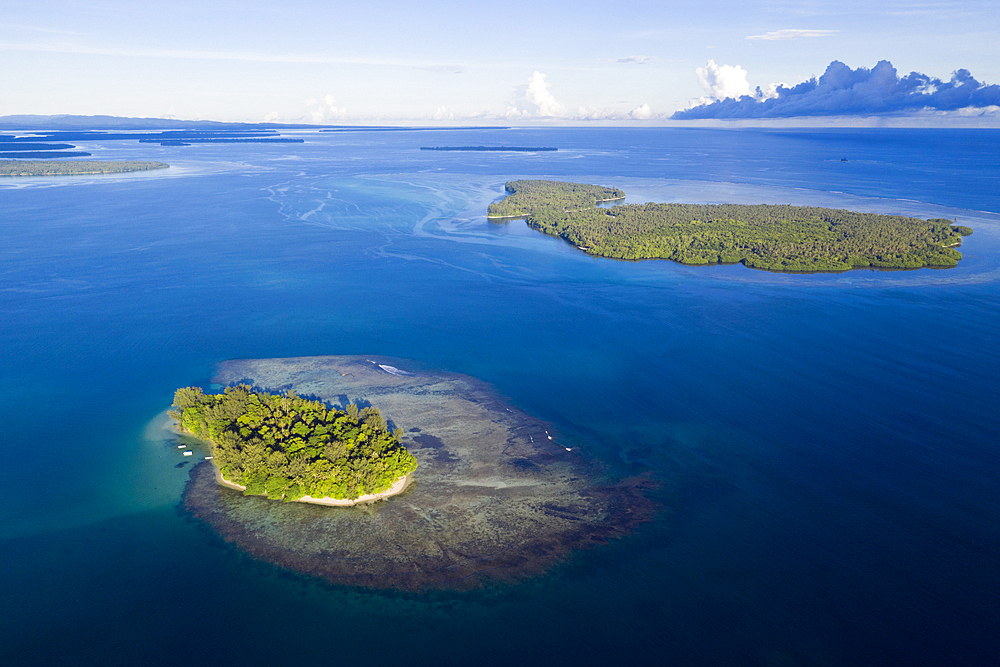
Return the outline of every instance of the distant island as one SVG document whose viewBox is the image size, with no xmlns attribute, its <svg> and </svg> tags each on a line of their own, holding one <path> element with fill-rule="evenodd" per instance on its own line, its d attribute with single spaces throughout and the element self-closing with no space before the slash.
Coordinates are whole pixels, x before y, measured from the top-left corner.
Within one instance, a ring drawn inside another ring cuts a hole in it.
<svg viewBox="0 0 1000 667">
<path fill-rule="evenodd" d="M 57 123 L 50 128 L 31 130 L 31 136 L 0 134 L 0 158 L 46 159 L 91 156 L 91 152 L 66 150 L 77 146 L 66 142 L 101 141 L 121 141 L 145 143 L 158 143 L 162 146 L 188 146 L 201 143 L 224 144 L 236 143 L 241 144 L 304 143 L 305 139 L 280 137 L 276 129 L 262 125 L 227 124 L 213 124 L 203 127 L 194 125 L 187 129 L 162 129 L 158 131 L 137 131 L 111 132 L 89 128 L 73 129 L 52 129 L 67 123 Z M 4 117 L 30 120 L 32 117 Z"/>
<path fill-rule="evenodd" d="M 64 143 L 49 143 L 18 141 L 4 140 L 4 137 L 0 137 L 0 153 L 39 151 L 58 151 L 76 147 L 72 144 Z"/>
<path fill-rule="evenodd" d="M 479 146 L 441 146 L 437 147 L 421 147 L 420 150 L 437 151 L 472 151 L 495 152 L 533 152 L 556 151 L 559 148 L 551 147 L 509 147 L 501 146 L 497 147 Z"/>
<path fill-rule="evenodd" d="M 34 159 L 67 158 L 72 157 L 90 157 L 92 153 L 84 151 L 48 151 L 35 150 L 31 151 L 7 151 L 0 153 L 0 157 L 7 158 Z"/>
<path fill-rule="evenodd" d="M 206 137 L 183 135 L 182 138 L 169 138 L 165 139 L 160 137 L 144 138 L 139 139 L 139 143 L 158 143 L 164 146 L 186 146 L 198 143 L 213 143 L 217 144 L 222 143 L 304 143 L 305 140 L 300 138 L 279 138 L 265 137 L 237 138 L 225 136 L 213 137 Z"/>
<path fill-rule="evenodd" d="M 194 387 L 177 389 L 169 416 L 177 421 L 182 431 L 211 442 L 214 460 L 221 482 L 242 489 L 245 495 L 266 495 L 269 499 L 346 505 L 399 493 L 405 485 L 406 477 L 416 469 L 417 461 L 401 444 L 403 429 L 390 432 L 387 423 L 377 408 L 348 404 L 345 411 L 327 407 L 323 402 L 299 397 L 293 392 L 272 394 L 243 385 L 226 388 L 223 394 L 205 394 L 202 389 Z"/>
<path fill-rule="evenodd" d="M 142 171 L 168 168 L 169 164 L 158 162 L 136 161 L 76 161 L 54 162 L 27 160 L 10 160 L 0 159 L 0 176 L 44 176 L 67 175 L 108 174 Z"/>
<path fill-rule="evenodd" d="M 962 256 L 955 248 L 974 230 L 943 218 L 925 219 L 806 206 L 721 204 L 709 205 L 645 203 L 602 207 L 598 204 L 625 198 L 621 190 L 592 185 L 535 180 L 519 180 L 506 183 L 507 197 L 488 206 L 488 219 L 495 221 L 523 218 L 531 228 L 560 237 L 591 255 L 629 260 L 666 259 L 689 265 L 742 263 L 749 268 L 788 272 L 841 271 L 857 268 L 914 269 L 924 267 L 955 267 Z"/>
</svg>

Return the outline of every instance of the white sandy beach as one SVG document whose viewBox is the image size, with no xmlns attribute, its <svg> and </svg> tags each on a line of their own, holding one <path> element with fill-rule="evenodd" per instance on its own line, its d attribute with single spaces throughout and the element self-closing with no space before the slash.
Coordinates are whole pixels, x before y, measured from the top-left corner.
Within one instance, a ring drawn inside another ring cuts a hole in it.
<svg viewBox="0 0 1000 667">
<path fill-rule="evenodd" d="M 352 506 L 362 503 L 377 500 L 398 494 L 405 489 L 409 481 L 409 475 L 400 478 L 386 491 L 376 494 L 368 494 L 360 496 L 356 499 L 336 499 L 328 497 L 316 498 L 309 496 L 304 496 L 296 502 L 301 502 L 331 506 Z M 216 465 L 216 478 L 219 484 L 233 489 L 244 491 L 246 487 L 229 481 L 223 478 L 220 471 Z"/>
</svg>

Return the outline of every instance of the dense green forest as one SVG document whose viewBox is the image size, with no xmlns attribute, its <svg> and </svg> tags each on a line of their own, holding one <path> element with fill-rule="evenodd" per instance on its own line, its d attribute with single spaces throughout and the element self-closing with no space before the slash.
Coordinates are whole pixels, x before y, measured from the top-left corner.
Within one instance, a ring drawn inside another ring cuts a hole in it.
<svg viewBox="0 0 1000 667">
<path fill-rule="evenodd" d="M 401 445 L 402 429 L 391 431 L 377 408 L 360 408 L 352 404 L 343 411 L 328 408 L 323 402 L 299 397 L 292 392 L 282 395 L 271 394 L 243 385 L 227 388 L 223 394 L 205 394 L 199 387 L 177 389 L 170 417 L 177 420 L 182 430 L 212 442 L 214 460 L 226 480 L 246 487 L 245 495 L 265 495 L 272 499 L 297 500 L 307 495 L 316 498 L 355 499 L 362 495 L 380 493 L 390 488 L 397 479 L 416 470 L 417 460 Z"/>
<path fill-rule="evenodd" d="M 488 217 L 524 217 L 530 227 L 551 235 L 559 236 L 592 255 L 632 260 L 659 258 L 694 265 L 741 262 L 751 268 L 795 272 L 847 270 L 860 267 L 894 268 L 955 267 L 962 255 L 955 249 L 972 230 L 945 219 L 923 219 L 814 207 L 783 205 L 749 205 L 635 204 L 599 207 L 596 202 L 625 195 L 619 190 L 589 185 L 543 181 L 514 181 L 506 184 L 507 198 L 489 206 Z"/>
<path fill-rule="evenodd" d="M 35 176 L 119 173 L 157 169 L 168 168 L 168 164 L 157 162 L 129 161 L 76 161 L 54 162 L 26 160 L 0 160 L 0 176 Z"/>
<path fill-rule="evenodd" d="M 624 199 L 625 193 L 618 189 L 592 185 L 540 180 L 519 180 L 506 183 L 505 188 L 509 195 L 502 200 L 488 205 L 488 218 L 499 218 L 530 217 L 537 213 L 550 210 L 559 212 L 582 209 L 592 209 L 600 202 Z"/>
</svg>

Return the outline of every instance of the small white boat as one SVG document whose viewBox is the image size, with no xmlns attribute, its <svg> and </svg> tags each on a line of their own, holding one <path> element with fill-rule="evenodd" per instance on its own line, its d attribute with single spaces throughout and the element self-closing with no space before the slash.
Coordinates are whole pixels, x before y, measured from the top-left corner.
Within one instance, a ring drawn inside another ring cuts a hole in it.
<svg viewBox="0 0 1000 667">
<path fill-rule="evenodd" d="M 408 372 L 389 365 L 379 364 L 375 364 L 387 373 L 399 376 L 412 376 L 416 374 Z"/>
<path fill-rule="evenodd" d="M 206 455 L 205 460 L 211 460 L 215 457 L 211 456 L 207 456 Z"/>
<path fill-rule="evenodd" d="M 177 448 L 180 449 L 184 449 L 188 446 L 186 445 L 178 445 Z"/>
<path fill-rule="evenodd" d="M 188 456 L 192 456 L 193 454 L 194 453 L 190 451 L 186 451 L 182 453 L 185 457 Z"/>
</svg>

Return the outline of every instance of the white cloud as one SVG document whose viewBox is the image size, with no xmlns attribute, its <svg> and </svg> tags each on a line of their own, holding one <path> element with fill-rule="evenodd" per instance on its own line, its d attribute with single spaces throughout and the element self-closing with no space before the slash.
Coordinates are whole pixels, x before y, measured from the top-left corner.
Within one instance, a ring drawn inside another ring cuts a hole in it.
<svg viewBox="0 0 1000 667">
<path fill-rule="evenodd" d="M 700 67 L 695 70 L 699 83 L 708 95 L 707 100 L 720 100 L 731 97 L 736 98 L 749 94 L 751 89 L 746 77 L 748 73 L 742 67 L 726 65 L 718 66 L 714 60 L 708 60 L 706 67 Z"/>
<path fill-rule="evenodd" d="M 313 108 L 309 110 L 310 119 L 314 123 L 322 123 L 329 120 L 342 119 L 348 117 L 348 112 L 346 107 L 338 107 L 336 98 L 332 95 L 326 94 L 321 102 L 316 98 L 308 98 L 303 101 L 304 106 Z"/>
<path fill-rule="evenodd" d="M 277 121 L 281 118 L 280 114 L 276 111 L 272 111 L 264 116 L 264 122 L 273 122 Z"/>
<path fill-rule="evenodd" d="M 647 102 L 628 113 L 630 118 L 638 120 L 646 120 L 652 118 L 652 111 L 650 106 Z"/>
<path fill-rule="evenodd" d="M 533 117 L 540 118 L 567 118 L 567 109 L 557 101 L 551 91 L 552 86 L 546 80 L 546 75 L 536 70 L 528 79 L 527 84 L 516 89 L 515 96 L 504 114 L 505 118 L 512 119 Z"/>
<path fill-rule="evenodd" d="M 830 36 L 840 31 L 834 30 L 819 30 L 797 29 L 785 29 L 757 35 L 746 36 L 746 40 L 778 41 L 793 40 L 802 38 L 821 37 Z"/>
<path fill-rule="evenodd" d="M 357 56 L 343 56 L 321 53 L 282 53 L 260 52 L 131 48 L 75 43 L 25 42 L 5 42 L 0 42 L 0 51 L 36 52 L 79 55 L 91 55 L 136 58 L 152 58 L 194 60 L 210 60 L 302 64 L 367 65 L 400 67 L 461 73 L 462 67 L 458 65 L 413 59 Z"/>
<path fill-rule="evenodd" d="M 515 106 L 508 106 L 503 116 L 508 119 L 516 119 L 533 116 L 529 111 L 520 109 Z"/>
<path fill-rule="evenodd" d="M 608 107 L 600 108 L 588 106 L 578 106 L 574 112 L 568 109 L 556 99 L 544 73 L 536 71 L 528 78 L 527 84 L 518 88 L 513 99 L 499 118 L 510 121 L 529 120 L 558 119 L 565 121 L 614 121 L 647 120 L 655 117 L 649 104 L 645 103 L 629 111 L 618 108 Z"/>
<path fill-rule="evenodd" d="M 432 115 L 433 120 L 451 120 L 455 118 L 455 114 L 447 110 L 446 106 L 440 106 Z"/>
<path fill-rule="evenodd" d="M 537 114 L 540 116 L 562 116 L 566 114 L 566 110 L 564 106 L 558 102 L 550 91 L 551 85 L 546 82 L 546 75 L 536 70 L 529 78 L 526 95 L 526 100 L 537 108 Z"/>
<path fill-rule="evenodd" d="M 572 118 L 575 120 L 598 120 L 619 119 L 623 116 L 621 113 L 610 109 L 598 109 L 591 107 L 581 107 L 578 107 L 577 114 Z"/>
<path fill-rule="evenodd" d="M 778 94 L 777 89 L 786 85 L 783 83 L 779 82 L 769 84 L 766 89 L 762 89 L 758 86 L 755 91 L 754 98 L 760 101 L 768 99 L 777 98 Z"/>
</svg>

